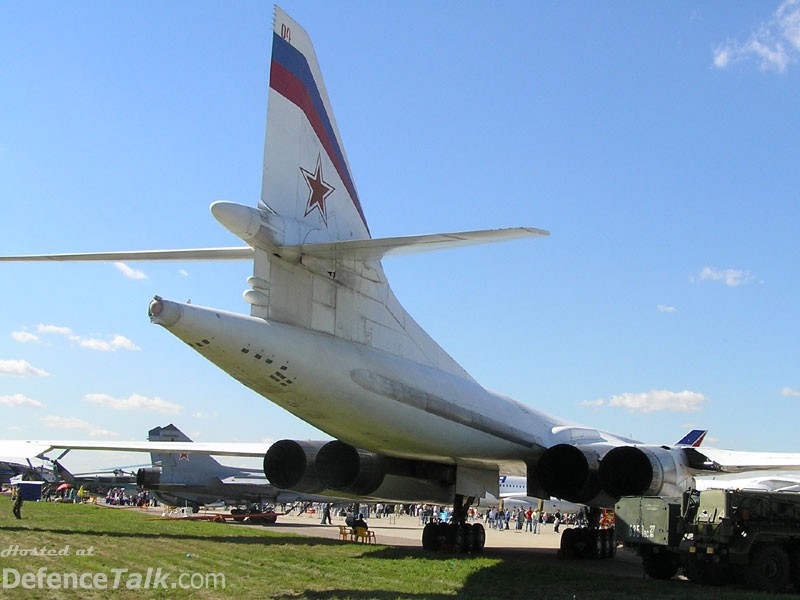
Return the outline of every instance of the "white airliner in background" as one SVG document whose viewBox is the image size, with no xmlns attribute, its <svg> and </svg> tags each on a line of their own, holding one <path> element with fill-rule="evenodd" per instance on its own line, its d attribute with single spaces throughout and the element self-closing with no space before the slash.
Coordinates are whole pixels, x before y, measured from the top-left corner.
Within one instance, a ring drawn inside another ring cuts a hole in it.
<svg viewBox="0 0 800 600">
<path fill-rule="evenodd" d="M 214 217 L 247 245 L 230 248 L 10 257 L 1 260 L 252 260 L 253 273 L 243 299 L 250 305 L 250 316 L 155 297 L 149 304 L 149 318 L 246 386 L 335 438 L 332 442 L 283 440 L 271 446 L 264 457 L 265 474 L 275 486 L 307 493 L 455 504 L 454 521 L 449 525 L 431 524 L 423 531 L 423 547 L 434 548 L 446 543 L 463 551 L 480 550 L 485 543 L 482 527 L 466 523 L 466 506 L 488 492 L 497 495 L 499 472 L 527 475 L 528 496 L 558 498 L 592 506 L 611 506 L 619 496 L 635 494 L 676 495 L 691 485 L 697 473 L 800 467 L 800 454 L 740 453 L 720 450 L 650 445 L 559 419 L 513 399 L 491 392 L 478 383 L 411 318 L 392 292 L 381 264 L 382 257 L 477 244 L 547 236 L 546 230 L 522 228 L 372 239 L 310 38 L 300 26 L 277 7 L 275 11 L 261 199 L 256 207 L 219 201 L 210 206 Z"/>
</svg>

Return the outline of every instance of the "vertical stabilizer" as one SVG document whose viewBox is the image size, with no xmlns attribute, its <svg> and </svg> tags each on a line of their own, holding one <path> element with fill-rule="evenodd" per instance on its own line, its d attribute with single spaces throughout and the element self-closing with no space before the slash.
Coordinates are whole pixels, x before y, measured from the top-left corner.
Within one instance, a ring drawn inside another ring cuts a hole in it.
<svg viewBox="0 0 800 600">
<path fill-rule="evenodd" d="M 261 199 L 260 206 L 299 223 L 294 240 L 289 234 L 284 240 L 285 245 L 370 238 L 369 231 L 310 37 L 298 24 L 276 5 L 275 10 Z"/>
<path fill-rule="evenodd" d="M 192 484 L 203 483 L 211 478 L 220 476 L 225 470 L 223 466 L 210 456 L 202 454 L 151 452 L 151 460 L 153 465 L 160 465 L 162 469 L 160 482 L 165 483 L 178 481 L 187 485 Z M 148 440 L 158 442 L 189 442 L 193 441 L 175 426 L 171 424 L 164 427 L 157 427 L 148 431 Z"/>
<path fill-rule="evenodd" d="M 244 297 L 251 306 L 251 315 L 307 329 L 379 348 L 404 357 L 467 377 L 466 373 L 417 325 L 398 302 L 389 286 L 379 259 L 334 251 L 324 256 L 302 251 L 301 246 L 372 240 L 309 34 L 279 8 L 275 8 L 261 198 L 257 216 L 244 218 L 240 228 L 250 233 L 266 228 L 271 239 L 279 240 L 270 247 L 255 244 L 254 273 Z"/>
</svg>

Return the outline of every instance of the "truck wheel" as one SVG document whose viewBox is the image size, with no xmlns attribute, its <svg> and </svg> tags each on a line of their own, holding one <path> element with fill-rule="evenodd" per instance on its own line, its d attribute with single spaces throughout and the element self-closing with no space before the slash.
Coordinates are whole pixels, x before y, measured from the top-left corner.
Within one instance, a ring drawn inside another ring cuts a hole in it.
<svg viewBox="0 0 800 600">
<path fill-rule="evenodd" d="M 791 578 L 794 584 L 796 592 L 800 592 L 800 548 L 796 548 L 790 553 Z"/>
<path fill-rule="evenodd" d="M 745 581 L 749 588 L 775 593 L 783 591 L 787 587 L 790 577 L 790 562 L 787 553 L 781 546 L 773 544 L 767 544 L 756 547 L 751 553 L 750 561 L 745 570 Z"/>
<path fill-rule="evenodd" d="M 676 556 L 669 553 L 648 553 L 642 555 L 642 562 L 644 571 L 646 575 L 653 579 L 664 580 L 670 580 L 677 572 L 679 567 L 679 563 Z"/>
</svg>

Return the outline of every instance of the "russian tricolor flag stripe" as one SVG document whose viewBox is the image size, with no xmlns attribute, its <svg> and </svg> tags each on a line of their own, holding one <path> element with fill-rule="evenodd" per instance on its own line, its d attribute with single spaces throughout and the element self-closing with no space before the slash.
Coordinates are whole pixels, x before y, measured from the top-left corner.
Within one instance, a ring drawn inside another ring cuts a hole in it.
<svg viewBox="0 0 800 600">
<path fill-rule="evenodd" d="M 351 176 L 318 89 L 305 57 L 295 48 L 274 32 L 273 37 L 272 59 L 270 79 L 270 87 L 296 105 L 302 110 L 322 144 L 336 170 L 344 184 L 367 230 L 368 228 Z"/>
</svg>

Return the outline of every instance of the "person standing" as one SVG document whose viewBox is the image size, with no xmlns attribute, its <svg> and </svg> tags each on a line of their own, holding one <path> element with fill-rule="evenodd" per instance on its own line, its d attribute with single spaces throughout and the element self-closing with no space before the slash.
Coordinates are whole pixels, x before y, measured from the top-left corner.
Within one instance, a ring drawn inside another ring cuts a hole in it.
<svg viewBox="0 0 800 600">
<path fill-rule="evenodd" d="M 330 503 L 325 503 L 323 509 L 323 516 L 321 524 L 332 524 L 331 511 L 331 507 Z"/>
<path fill-rule="evenodd" d="M 17 519 L 21 519 L 21 510 L 23 503 L 22 491 L 19 485 L 17 485 L 12 487 L 12 498 L 13 502 L 12 507 L 12 511 L 14 515 Z"/>
</svg>

